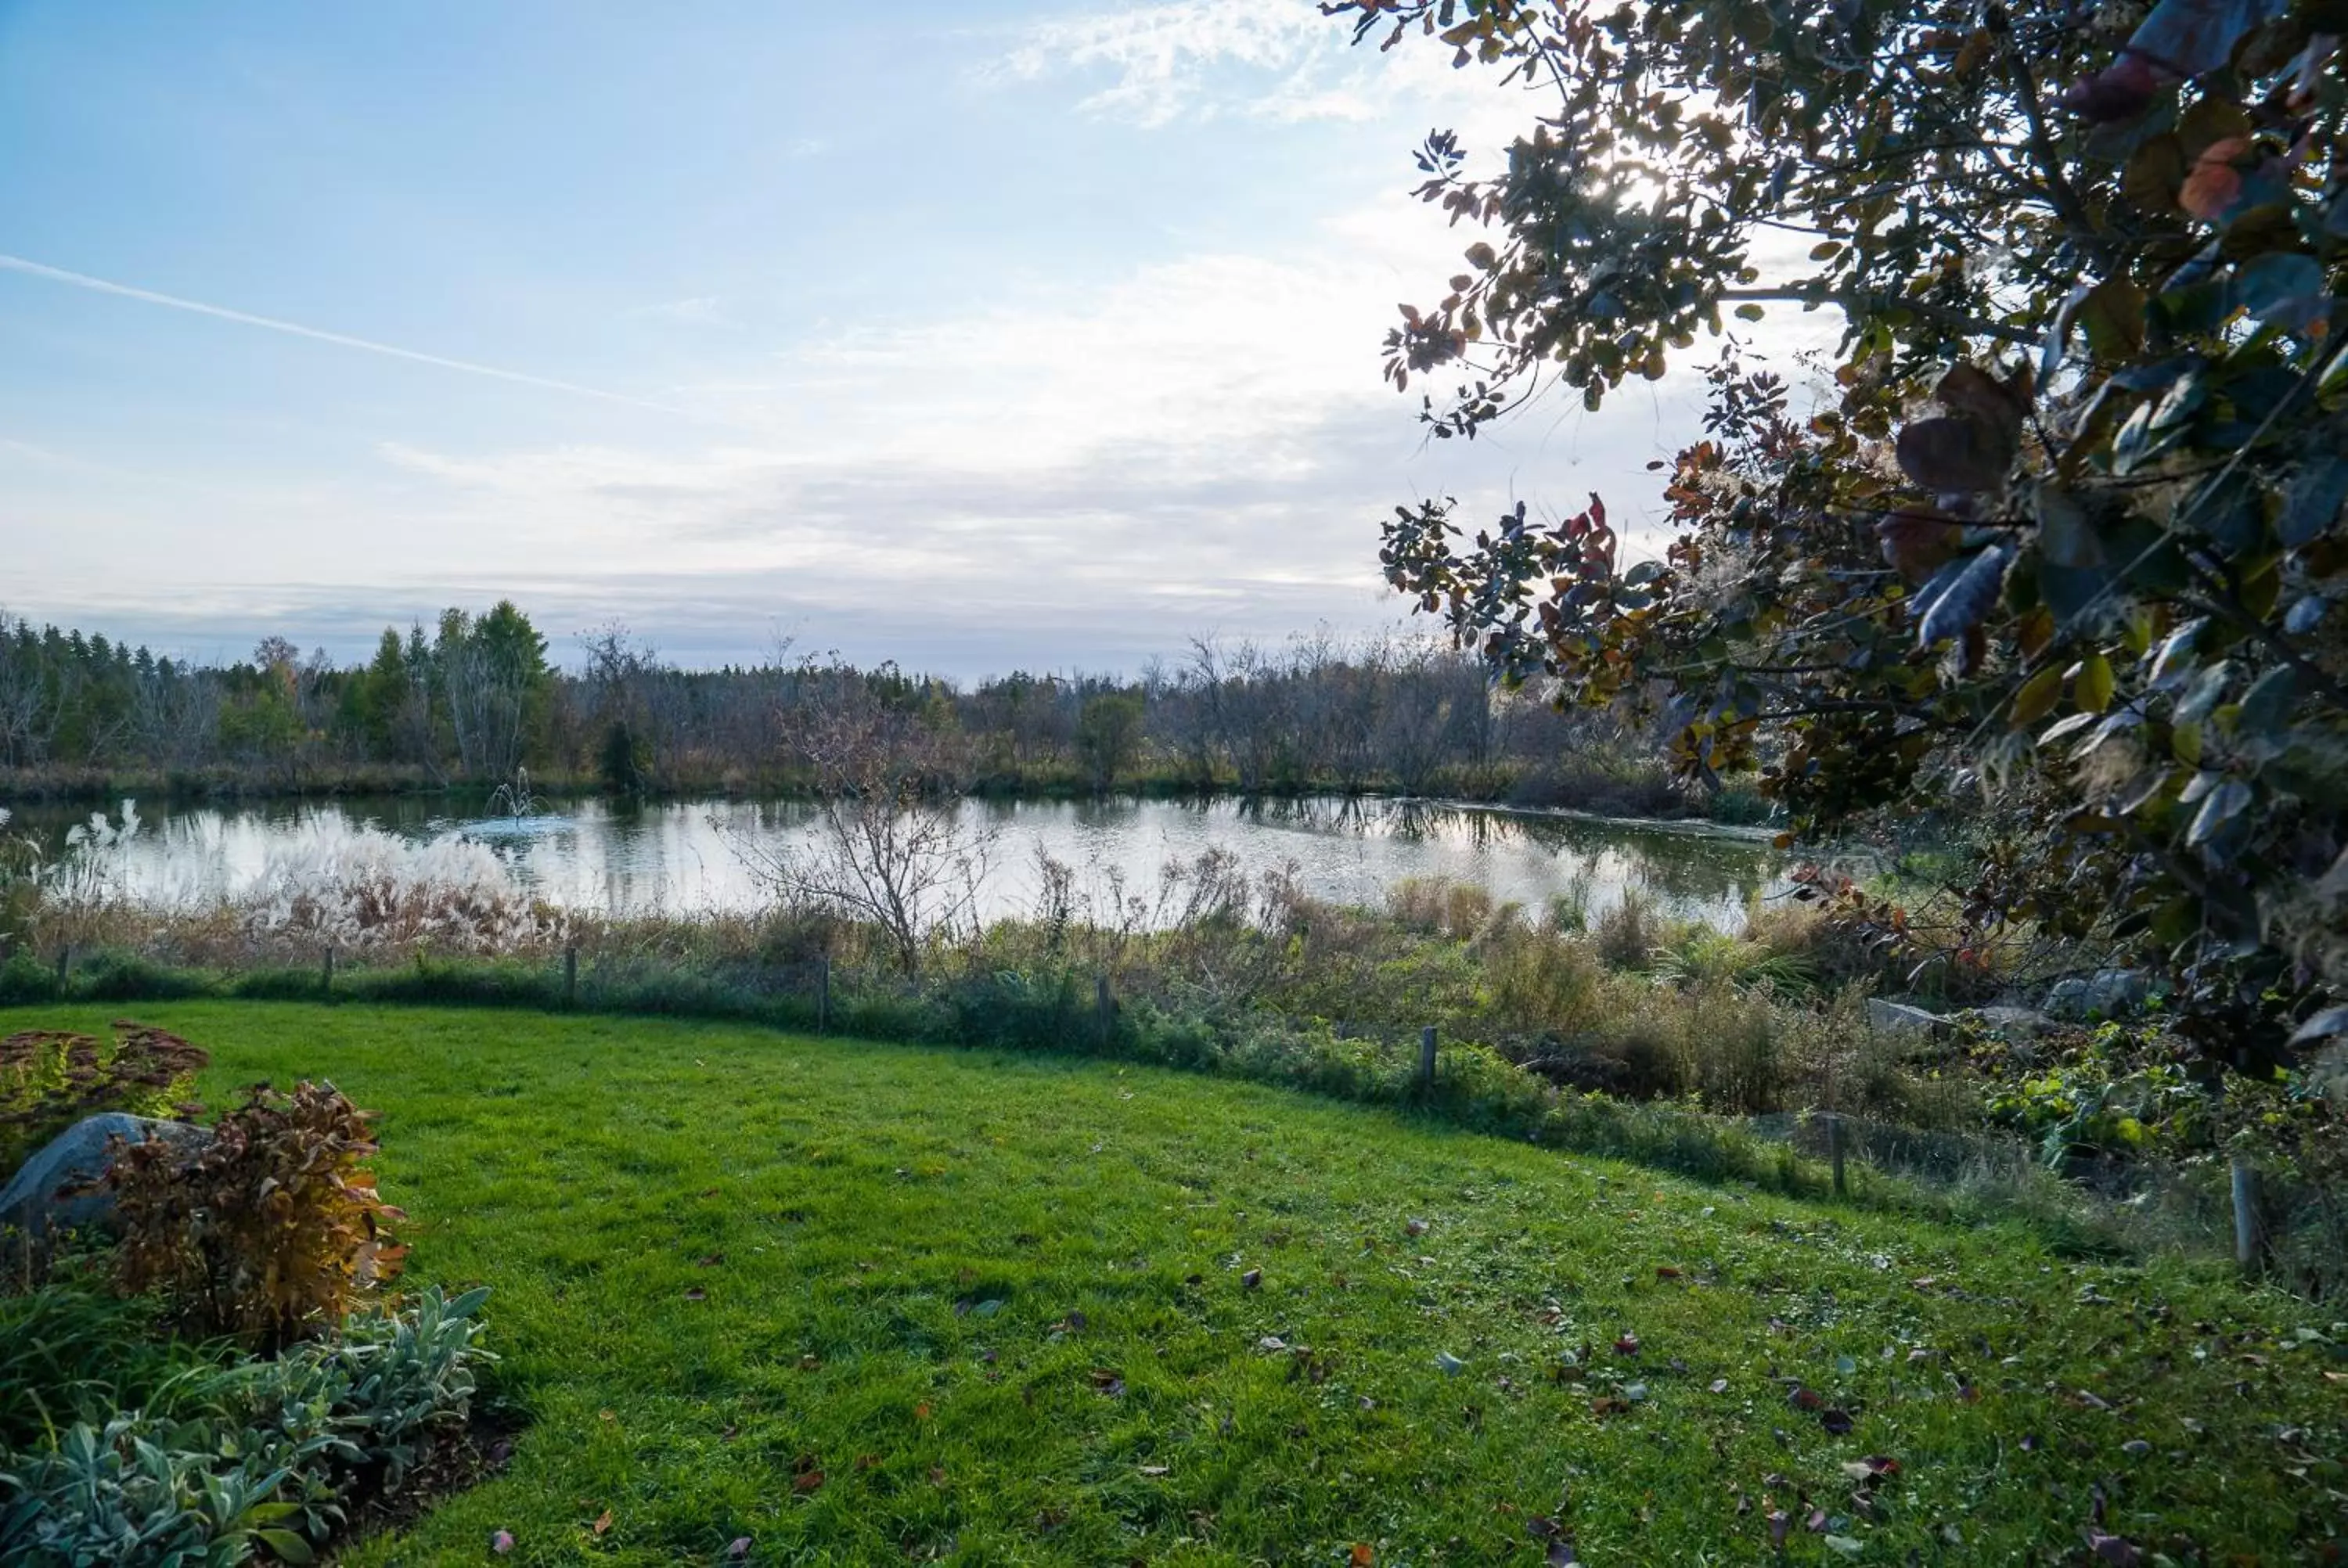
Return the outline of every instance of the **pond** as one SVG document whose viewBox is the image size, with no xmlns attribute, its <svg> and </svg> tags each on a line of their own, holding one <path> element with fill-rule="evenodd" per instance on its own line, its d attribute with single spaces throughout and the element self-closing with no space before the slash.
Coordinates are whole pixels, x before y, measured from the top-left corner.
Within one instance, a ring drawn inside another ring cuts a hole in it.
<svg viewBox="0 0 2348 1568">
<path fill-rule="evenodd" d="M 1033 913 L 1045 855 L 1072 868 L 1078 886 L 1098 899 L 1113 886 L 1153 899 L 1166 866 L 1220 850 L 1250 874 L 1286 871 L 1315 897 L 1368 905 L 1403 878 L 1448 877 L 1538 910 L 1566 898 L 1594 918 L 1635 887 L 1677 916 L 1740 929 L 1751 898 L 1783 889 L 1780 861 L 1765 834 L 1693 824 L 1651 823 L 1418 802 L 1308 798 L 1282 801 L 962 802 L 962 825 L 988 843 L 980 904 L 986 918 Z M 456 837 L 488 848 L 514 886 L 557 904 L 614 915 L 682 915 L 756 908 L 761 893 L 737 846 L 772 850 L 812 841 L 819 827 L 808 804 L 710 800 L 628 807 L 594 799 L 536 806 L 522 818 L 452 816 L 447 800 L 408 797 L 232 808 L 140 806 L 139 833 L 113 855 L 118 887 L 141 901 L 187 906 L 240 895 L 287 863 L 331 861 L 355 838 L 384 835 L 419 848 Z M 19 818 L 54 844 L 73 817 L 45 812 Z"/>
</svg>

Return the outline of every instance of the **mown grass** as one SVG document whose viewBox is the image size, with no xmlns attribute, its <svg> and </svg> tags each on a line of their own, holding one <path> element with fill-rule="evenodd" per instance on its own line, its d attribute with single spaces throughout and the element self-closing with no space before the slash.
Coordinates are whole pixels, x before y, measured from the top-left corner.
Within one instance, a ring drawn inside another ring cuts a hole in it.
<svg viewBox="0 0 2348 1568">
<path fill-rule="evenodd" d="M 443 1010 L 200 1002 L 140 1009 L 212 1050 L 208 1099 L 258 1078 L 328 1077 L 384 1116 L 384 1191 L 416 1217 L 412 1279 L 489 1284 L 499 1396 L 529 1416 L 509 1471 L 349 1555 L 354 1563 L 487 1561 L 492 1532 L 513 1532 L 512 1562 L 714 1563 L 740 1537 L 761 1563 L 1540 1563 L 1536 1521 L 1555 1521 L 1590 1563 L 1768 1561 L 1772 1512 L 1784 1512 L 1791 1562 L 2084 1562 L 2096 1529 L 2182 1561 L 2315 1562 L 2342 1533 L 2343 1360 L 2310 1308 L 2188 1268 L 2067 1263 L 2021 1225 L 1959 1230 L 1699 1184 L 1260 1087 L 1112 1063 L 794 1037 L 742 1026 Z M 0 1014 L 0 1029 L 100 1026 L 106 1010 L 80 1005 Z M 1895 1459 L 1898 1474 L 1861 1484 L 1844 1468 Z"/>
</svg>

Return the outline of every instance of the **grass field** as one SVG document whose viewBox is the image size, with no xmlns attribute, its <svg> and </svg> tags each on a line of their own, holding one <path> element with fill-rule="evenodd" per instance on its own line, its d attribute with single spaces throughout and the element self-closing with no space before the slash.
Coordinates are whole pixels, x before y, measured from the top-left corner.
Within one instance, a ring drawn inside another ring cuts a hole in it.
<svg viewBox="0 0 2348 1568">
<path fill-rule="evenodd" d="M 719 1563 L 741 1537 L 757 1563 L 1724 1563 L 1770 1561 L 1773 1529 L 1795 1563 L 2156 1562 L 2324 1563 L 2343 1516 L 2348 1328 L 2202 1273 L 2062 1260 L 2021 1229 L 1956 1232 L 1703 1185 L 1263 1089 L 1146 1069 L 777 1035 L 755 1029 L 507 1013 L 208 1003 L 138 1009 L 210 1049 L 209 1102 L 253 1080 L 325 1076 L 384 1115 L 384 1191 L 416 1218 L 411 1279 L 487 1285 L 499 1392 L 529 1419 L 506 1473 L 347 1557 L 361 1563 L 489 1561 L 493 1531 L 513 1533 L 511 1562 Z M 0 1029 L 101 1026 L 103 1009 L 0 1012 Z"/>
</svg>

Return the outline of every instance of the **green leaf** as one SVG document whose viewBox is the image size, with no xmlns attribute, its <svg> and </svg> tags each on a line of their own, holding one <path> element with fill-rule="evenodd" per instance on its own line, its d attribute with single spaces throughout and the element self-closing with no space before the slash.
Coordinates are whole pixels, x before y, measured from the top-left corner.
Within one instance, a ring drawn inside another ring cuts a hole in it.
<svg viewBox="0 0 2348 1568">
<path fill-rule="evenodd" d="M 1764 308 L 1757 303 L 1746 302 L 1736 306 L 1734 313 L 1740 319 L 1750 322 L 1757 322 L 1763 320 L 1766 314 Z"/>
<path fill-rule="evenodd" d="M 2063 672 L 2058 667 L 2050 665 L 2029 678 L 2017 692 L 2013 700 L 2012 722 L 2014 728 L 2024 728 L 2045 717 L 2059 699 L 2063 685 Z"/>
<path fill-rule="evenodd" d="M 283 1529 L 272 1528 L 256 1531 L 254 1535 L 286 1563 L 296 1564 L 310 1564 L 317 1561 L 314 1551 L 307 1541 L 296 1532 Z"/>
<path fill-rule="evenodd" d="M 2074 697 L 2078 709 L 2086 713 L 2102 713 L 2109 705 L 2115 691 L 2114 674 L 2109 662 L 2101 653 L 2090 655 L 2080 662 L 2074 686 Z"/>
</svg>

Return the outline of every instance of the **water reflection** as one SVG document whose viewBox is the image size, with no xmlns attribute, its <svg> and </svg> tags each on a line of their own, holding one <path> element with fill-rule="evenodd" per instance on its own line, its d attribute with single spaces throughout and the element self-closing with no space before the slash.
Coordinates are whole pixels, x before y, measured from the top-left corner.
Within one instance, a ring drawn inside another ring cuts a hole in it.
<svg viewBox="0 0 2348 1568">
<path fill-rule="evenodd" d="M 1038 853 L 1073 867 L 1092 885 L 1152 892 L 1166 866 L 1220 849 L 1251 873 L 1290 869 L 1306 890 L 1322 897 L 1370 904 L 1403 877 L 1452 877 L 1538 911 L 1555 898 L 1578 902 L 1592 918 L 1637 887 L 1678 914 L 1736 929 L 1751 897 L 1779 887 L 1777 856 L 1756 836 L 1693 826 L 1488 810 L 1431 803 L 1310 797 L 1272 801 L 963 802 L 957 809 L 991 836 L 990 869 L 981 897 L 987 917 L 1029 913 L 1040 887 Z M 730 845 L 740 839 L 776 848 L 815 834 L 814 809 L 801 803 L 708 801 L 625 806 L 591 799 L 516 818 L 451 815 L 443 801 L 396 798 L 231 809 L 141 807 L 146 825 L 121 863 L 126 888 L 139 897 L 186 905 L 247 891 L 271 862 L 314 846 L 325 854 L 355 830 L 375 828 L 422 845 L 456 835 L 488 848 L 517 885 L 557 903 L 620 914 L 683 914 L 755 907 L 758 890 Z M 26 823 L 54 841 L 74 816 L 36 813 Z"/>
</svg>

